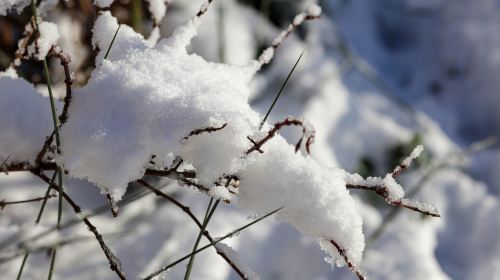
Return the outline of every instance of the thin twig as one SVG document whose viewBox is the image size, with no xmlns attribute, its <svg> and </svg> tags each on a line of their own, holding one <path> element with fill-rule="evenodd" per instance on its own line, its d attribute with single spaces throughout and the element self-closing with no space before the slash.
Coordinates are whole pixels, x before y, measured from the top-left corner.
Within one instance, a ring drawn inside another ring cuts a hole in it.
<svg viewBox="0 0 500 280">
<path fill-rule="evenodd" d="M 190 208 L 184 205 L 174 198 L 165 193 L 148 183 L 143 180 L 138 180 L 137 183 L 146 188 L 152 192 L 156 195 L 161 197 L 167 200 L 172 203 L 188 215 L 195 223 L 201 230 L 202 225 L 195 215 L 191 212 Z M 233 269 L 243 280 L 247 278 L 243 272 L 235 263 L 235 262 L 230 259 L 230 257 L 220 250 L 215 247 L 218 253 Z M 207 230 L 203 231 L 203 235 L 213 244 L 214 240 L 211 236 Z"/>
<path fill-rule="evenodd" d="M 81 207 L 74 201 L 63 191 L 56 187 L 55 189 L 58 190 L 59 194 L 64 198 L 73 209 L 76 214 L 80 216 L 81 220 L 84 222 L 90 232 L 91 231 L 93 233 L 101 248 L 109 262 L 111 270 L 115 272 L 120 279 L 126 279 L 125 275 L 121 267 L 121 263 L 120 261 L 106 244 L 102 236 L 97 229 L 90 221 L 87 217 L 80 215 L 82 212 Z M 51 184 L 49 178 L 42 173 L 33 173 L 47 183 Z"/>
<path fill-rule="evenodd" d="M 37 225 L 41 220 L 42 215 L 44 211 L 45 206 L 48 199 L 51 187 L 57 175 L 58 171 L 55 171 L 50 181 L 51 184 L 49 184 L 45 193 L 45 195 L 39 210 L 37 217 L 35 221 L 35 225 Z M 24 256 L 19 270 L 17 275 L 16 280 L 20 280 L 21 277 L 26 263 L 29 256 L 29 252 L 26 252 Z"/>
<path fill-rule="evenodd" d="M 222 126 L 218 127 L 212 127 L 210 126 L 202 129 L 198 129 L 191 131 L 188 135 L 183 138 L 183 140 L 185 140 L 189 139 L 189 137 L 201 134 L 207 132 L 205 133 L 210 133 L 215 132 L 221 130 L 227 126 L 227 123 L 224 123 Z"/>
<path fill-rule="evenodd" d="M 339 244 L 332 240 L 330 240 L 330 243 L 335 247 L 346 263 L 349 269 L 357 276 L 359 280 L 365 280 L 367 279 L 357 266 L 351 261 L 347 254 L 346 250 L 339 245 Z"/>
<path fill-rule="evenodd" d="M 220 238 L 216 238 L 213 242 L 202 247 L 193 253 L 196 254 L 226 239 L 234 236 L 234 235 L 260 221 L 272 215 L 282 209 L 284 208 L 281 207 L 275 210 L 274 210 L 250 223 L 247 224 L 235 230 L 234 230 Z M 149 280 L 165 271 L 174 266 L 191 257 L 192 253 L 190 253 L 168 265 L 167 265 L 152 273 L 145 277 L 144 280 Z"/>
<path fill-rule="evenodd" d="M 71 59 L 70 55 L 61 50 L 59 47 L 55 48 L 54 47 L 49 51 L 49 55 L 59 59 L 60 63 L 64 70 L 65 78 L 64 82 L 66 86 L 66 94 L 64 100 L 64 104 L 62 112 L 59 118 L 59 127 L 63 125 L 67 121 L 69 108 L 72 98 L 72 85 L 74 81 L 71 73 L 69 69 L 69 64 L 71 63 Z"/>
<path fill-rule="evenodd" d="M 417 195 L 424 187 L 426 182 L 430 180 L 436 173 L 444 168 L 451 166 L 454 159 L 456 158 L 465 157 L 489 148 L 497 143 L 497 137 L 488 137 L 484 139 L 476 142 L 475 142 L 465 149 L 457 153 L 451 154 L 447 156 L 443 160 L 433 164 L 428 170 L 418 181 L 410 190 L 407 195 L 408 198 L 411 198 Z M 397 217 L 400 212 L 401 208 L 393 208 L 383 219 L 381 223 L 373 232 L 367 239 L 367 248 L 370 248 L 370 245 L 382 234 L 389 223 Z"/>
<path fill-rule="evenodd" d="M 45 200 L 46 198 L 46 196 L 42 196 L 44 197 L 40 197 L 23 200 L 15 201 L 10 201 L 0 200 L 0 210 L 3 210 L 7 205 L 20 204 L 34 202 Z M 55 195 L 49 195 L 47 198 L 57 197 Z"/>
<path fill-rule="evenodd" d="M 400 206 L 429 216 L 436 217 L 440 217 L 440 214 L 435 211 L 427 209 L 426 207 L 422 207 L 418 205 L 412 203 L 407 199 L 392 199 L 389 194 L 387 186 L 383 185 L 377 185 L 373 186 L 365 185 L 357 185 L 347 184 L 346 187 L 348 189 L 355 189 L 371 191 L 384 198 L 387 203 L 396 206 Z"/>
<path fill-rule="evenodd" d="M 265 137 L 258 141 L 253 139 L 248 136 L 247 139 L 252 142 L 253 146 L 244 153 L 247 155 L 257 150 L 260 154 L 264 152 L 260 148 L 268 141 L 273 138 L 280 129 L 286 126 L 299 126 L 303 128 L 303 135 L 299 141 L 296 146 L 296 153 L 300 147 L 303 138 L 307 138 L 306 145 L 306 149 L 309 154 L 310 150 L 310 145 L 312 144 L 314 137 L 314 131 L 308 131 L 304 122 L 304 121 L 296 119 L 290 118 L 286 118 L 285 120 L 275 123 L 272 129 L 268 131 L 268 133 Z"/>
<path fill-rule="evenodd" d="M 203 3 L 196 15 L 196 17 L 200 17 L 205 14 L 208 9 L 208 8 L 213 1 L 214 0 L 208 0 L 204 3 Z"/>
</svg>

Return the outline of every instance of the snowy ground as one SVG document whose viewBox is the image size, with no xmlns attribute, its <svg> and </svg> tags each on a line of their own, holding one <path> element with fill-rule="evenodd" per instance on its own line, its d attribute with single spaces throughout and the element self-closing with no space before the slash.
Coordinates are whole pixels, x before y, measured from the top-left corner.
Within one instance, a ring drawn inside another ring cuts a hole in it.
<svg viewBox="0 0 500 280">
<path fill-rule="evenodd" d="M 211 153 L 206 158 L 217 158 L 228 165 L 218 164 L 204 171 L 200 147 L 225 147 L 239 151 L 242 141 L 230 131 L 219 138 L 207 138 L 190 146 L 171 141 L 187 134 L 172 123 L 162 126 L 164 120 L 187 113 L 147 88 L 151 84 L 142 81 L 161 77 L 147 75 L 156 63 L 130 65 L 129 54 L 139 61 L 152 60 L 157 50 L 150 50 L 154 42 L 136 38 L 133 31 L 122 27 L 120 39 L 106 62 L 101 51 L 96 64 L 102 63 L 100 72 L 94 72 L 88 87 L 74 91 L 78 94 L 96 94 L 108 85 L 106 91 L 115 94 L 132 87 L 138 92 L 152 92 L 134 104 L 150 104 L 147 112 L 126 103 L 131 100 L 123 96 L 104 96 L 102 104 L 91 104 L 84 96 L 74 102 L 87 102 L 67 125 L 74 125 L 74 131 L 62 130 L 62 140 L 74 145 L 70 151 L 87 150 L 58 159 L 76 176 L 89 178 L 103 189 L 120 186 L 114 196 L 118 199 L 125 190 L 126 183 L 142 176 L 141 169 L 151 153 L 178 151 L 195 165 L 210 183 L 221 173 L 213 171 L 229 170 L 251 177 L 253 190 L 263 186 L 262 181 L 272 182 L 280 192 L 300 189 L 295 177 L 268 181 L 272 174 L 287 174 L 287 170 L 305 164 L 315 172 L 317 163 L 367 175 L 384 176 L 418 144 L 425 145 L 425 152 L 412 168 L 398 178 L 407 194 L 417 189 L 414 198 L 438 207 L 441 218 L 430 218 L 406 209 L 399 209 L 394 218 L 388 218 L 395 207 L 385 204 L 381 198 L 349 190 L 353 199 L 344 199 L 344 193 L 326 192 L 357 207 L 354 215 L 348 210 L 345 215 L 353 215 L 353 221 L 334 224 L 356 226 L 357 212 L 362 218 L 366 246 L 360 268 L 370 279 L 500 279 L 500 222 L 496 215 L 500 211 L 500 177 L 496 171 L 500 158 L 499 144 L 472 145 L 490 136 L 500 136 L 500 98 L 497 92 L 498 51 L 500 50 L 496 27 L 500 23 L 500 8 L 494 0 L 468 1 L 408 1 L 374 0 L 369 3 L 357 0 L 317 2 L 323 9 L 322 18 L 305 24 L 298 32 L 291 35 L 276 52 L 272 62 L 262 68 L 250 82 L 250 91 L 235 81 L 248 79 L 251 74 L 237 73 L 237 68 L 216 68 L 221 79 L 211 80 L 214 100 L 197 100 L 195 90 L 184 102 L 211 104 L 208 109 L 200 105 L 195 118 L 178 121 L 189 128 L 223 125 L 220 120 L 244 120 L 232 129 L 248 134 L 264 114 L 302 51 L 306 50 L 283 94 L 277 103 L 268 123 L 274 123 L 290 116 L 307 119 L 315 129 L 315 141 L 310 150 L 314 163 L 276 148 L 276 163 L 281 157 L 297 160 L 292 165 L 271 163 L 264 167 L 270 177 L 255 176 L 265 173 L 249 163 L 227 161 L 226 154 Z M 199 230 L 180 209 L 151 194 L 120 207 L 118 217 L 112 217 L 109 209 L 91 218 L 118 258 L 130 279 L 141 277 L 191 251 Z M 240 260 L 263 279 L 356 279 L 347 268 L 332 268 L 313 234 L 325 230 L 314 223 L 297 222 L 296 214 L 315 207 L 312 200 L 305 207 L 279 217 L 283 222 L 268 218 L 225 242 L 236 251 Z M 293 5 L 279 0 L 271 6 L 270 13 L 286 5 L 287 10 L 272 16 L 274 24 L 253 8 L 232 0 L 216 1 L 206 14 L 189 51 L 219 63 L 222 50 L 224 60 L 230 64 L 248 65 L 297 14 L 316 1 L 301 1 Z M 93 236 L 79 223 L 29 245 L 33 248 L 55 242 L 79 238 L 58 250 L 54 279 L 116 279 Z M 57 217 L 57 198 L 50 199 L 41 224 L 34 226 L 39 204 L 7 205 L 0 213 L 0 259 L 13 255 L 18 240 L 54 226 Z M 244 197 L 240 207 L 221 203 L 207 229 L 212 236 L 220 236 L 250 221 L 251 215 L 271 210 L 265 203 L 255 205 Z M 33 175 L 11 172 L 9 175 L 0 175 L 0 198 L 9 202 L 43 195 L 46 185 Z M 191 279 L 240 279 L 212 248 L 197 256 Z M 169 179 L 148 178 L 155 186 L 166 185 L 162 190 L 173 195 L 201 219 L 209 201 L 208 195 L 179 186 Z M 83 179 L 64 179 L 68 193 L 86 210 L 108 204 L 100 189 Z M 201 1 L 173 1 L 159 28 L 161 38 L 169 37 L 174 29 L 197 13 Z M 60 45 L 72 55 L 74 64 L 81 63 L 91 50 L 82 50 L 80 42 L 63 41 L 71 35 L 71 19 L 50 11 L 44 20 L 55 22 L 60 29 Z M 100 145 L 118 113 L 146 139 L 127 134 L 127 145 Z M 50 257 L 46 250 L 30 255 L 22 279 L 46 279 Z M 203 70 L 205 62 L 171 49 L 186 39 L 172 40 L 161 51 L 169 52 L 163 63 L 185 63 Z M 41 139 L 50 133 L 50 115 L 43 116 L 44 127 L 31 123 L 28 113 L 24 126 Z M 15 279 L 23 256 L 0 264 L 0 271 L 7 279 Z M 63 73 L 55 63 L 51 66 L 56 80 L 56 96 L 64 95 Z M 302 129 L 286 128 L 281 134 L 293 145 L 301 137 Z M 166 279 L 181 279 L 185 272 L 185 262 L 164 275 Z M 124 201 L 145 190 L 134 183 L 128 186 Z M 77 135 L 100 125 L 104 128 L 88 140 Z M 159 86 L 165 87 L 180 80 L 180 86 L 190 87 L 174 75 Z M 64 206 L 63 222 L 75 218 L 71 208 Z M 231 93 L 242 94 L 242 99 L 232 99 L 221 85 L 231 85 Z M 117 27 L 103 17 L 104 35 Z M 0 120 L 6 131 L 17 131 L 6 117 Z M 22 158 L 38 150 L 23 149 L 16 153 Z M 221 36 L 218 16 L 223 11 L 224 34 Z M 7 142 L 0 143 L 0 152 L 14 149 Z M 92 161 L 101 154 L 112 163 Z M 213 122 L 211 108 L 222 107 Z M 33 147 L 34 137 L 18 145 Z M 0 136 L 3 141 L 17 139 L 8 133 Z M 131 177 L 103 175 L 118 171 Z M 134 114 L 120 111 L 120 106 L 130 107 Z M 116 83 L 101 85 L 110 75 Z M 12 104 L 0 103 L 0 108 L 12 110 Z M 356 230 L 331 233 L 341 237 Z M 109 42 L 94 41 L 102 50 Z M 130 143 L 142 149 L 128 151 Z M 315 191 L 304 185 L 305 194 Z M 174 107 L 174 112 L 156 104 Z M 136 81 L 128 78 L 146 74 Z M 164 161 L 174 160 L 166 153 Z M 250 106 L 245 107 L 248 93 Z"/>
</svg>

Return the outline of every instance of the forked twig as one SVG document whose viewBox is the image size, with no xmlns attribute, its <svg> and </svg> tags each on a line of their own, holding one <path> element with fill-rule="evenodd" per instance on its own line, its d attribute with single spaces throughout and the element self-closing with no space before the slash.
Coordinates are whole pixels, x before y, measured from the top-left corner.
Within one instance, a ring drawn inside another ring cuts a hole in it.
<svg viewBox="0 0 500 280">
<path fill-rule="evenodd" d="M 303 128 L 303 134 L 301 138 L 295 146 L 296 153 L 300 148 L 302 142 L 304 138 L 307 139 L 305 145 L 306 151 L 310 154 L 310 146 L 314 140 L 315 134 L 314 130 L 309 129 L 303 120 L 294 119 L 289 117 L 284 120 L 275 124 L 271 130 L 269 130 L 266 136 L 260 140 L 257 141 L 248 136 L 247 139 L 252 142 L 253 146 L 244 153 L 247 155 L 255 151 L 262 153 L 261 147 L 267 142 L 274 137 L 279 130 L 284 127 L 289 126 L 299 126 Z"/>
<path fill-rule="evenodd" d="M 418 145 L 407 158 L 404 159 L 391 173 L 387 174 L 385 179 L 378 181 L 374 183 L 363 180 L 360 182 L 349 182 L 345 185 L 347 189 L 357 189 L 371 191 L 384 198 L 387 203 L 396 206 L 400 206 L 433 217 L 441 217 L 435 207 L 405 198 L 394 197 L 391 192 L 388 186 L 390 182 L 386 184 L 386 179 L 388 178 L 395 183 L 394 179 L 411 165 L 414 159 L 418 157 L 423 150 L 423 146 Z"/>
<path fill-rule="evenodd" d="M 377 185 L 373 186 L 365 185 L 357 185 L 347 184 L 346 187 L 348 189 L 355 189 L 371 191 L 384 198 L 387 203 L 391 205 L 403 207 L 414 211 L 422 213 L 422 214 L 434 217 L 441 217 L 435 208 L 428 205 L 423 205 L 417 202 L 414 202 L 408 199 L 392 199 L 389 194 L 387 186 L 383 185 Z"/>
</svg>

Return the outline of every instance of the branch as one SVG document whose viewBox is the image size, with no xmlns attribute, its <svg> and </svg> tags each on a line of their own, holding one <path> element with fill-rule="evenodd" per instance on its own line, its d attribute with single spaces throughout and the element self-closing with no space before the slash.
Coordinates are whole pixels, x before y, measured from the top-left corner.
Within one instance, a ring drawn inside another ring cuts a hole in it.
<svg viewBox="0 0 500 280">
<path fill-rule="evenodd" d="M 56 162 L 40 162 L 34 165 L 27 162 L 22 162 L 20 163 L 16 163 L 5 165 L 0 169 L 0 171 L 8 173 L 9 172 L 30 172 L 49 171 L 53 171 L 58 168 Z M 161 170 L 153 169 L 146 169 L 145 174 L 147 176 L 169 177 L 173 179 L 177 179 L 176 175 L 177 176 L 181 176 L 185 178 L 195 178 L 196 174 L 192 171 L 177 171 L 174 169 Z"/>
<path fill-rule="evenodd" d="M 394 198 L 390 190 L 386 181 L 388 177 L 392 182 L 396 184 L 394 180 L 398 175 L 409 167 L 413 161 L 415 159 L 423 152 L 423 146 L 419 145 L 414 149 L 409 156 L 402 161 L 391 173 L 387 174 L 385 179 L 378 178 L 374 181 L 364 180 L 353 180 L 345 185 L 347 189 L 358 189 L 371 191 L 384 198 L 387 203 L 396 206 L 400 206 L 429 216 L 440 217 L 440 216 L 436 208 L 430 205 L 411 200 L 407 198 Z"/>
<path fill-rule="evenodd" d="M 137 183 L 144 187 L 148 189 L 156 195 L 166 199 L 175 205 L 188 215 L 196 224 L 201 230 L 202 225 L 195 215 L 191 212 L 190 208 L 184 205 L 178 201 L 174 198 L 170 196 L 143 180 L 138 180 Z M 242 271 L 241 269 L 236 266 L 235 262 L 230 259 L 224 252 L 220 250 L 215 247 L 217 252 L 235 271 L 242 279 L 247 279 L 246 275 Z M 211 236 L 208 231 L 204 230 L 203 235 L 211 242 L 209 243 L 214 243 L 214 239 Z"/>
<path fill-rule="evenodd" d="M 15 201 L 9 201 L 1 200 L 0 203 L 0 210 L 3 210 L 7 205 L 18 204 L 34 202 L 41 201 L 45 199 L 45 196 L 41 197 L 39 197 L 30 199 Z M 48 195 L 47 198 L 51 198 L 56 196 L 55 195 Z"/>
<path fill-rule="evenodd" d="M 408 199 L 393 199 L 389 196 L 389 192 L 387 186 L 383 185 L 376 185 L 372 186 L 368 185 L 357 185 L 347 184 L 346 187 L 348 189 L 357 189 L 371 191 L 384 198 L 387 203 L 391 205 L 403 207 L 429 216 L 436 217 L 440 217 L 440 215 L 435 208 L 429 205 L 417 202 L 412 201 Z"/>
<path fill-rule="evenodd" d="M 296 15 L 291 24 L 274 39 L 271 46 L 264 50 L 258 58 L 258 62 L 261 66 L 269 63 L 274 55 L 275 50 L 278 49 L 285 39 L 306 20 L 312 20 L 316 19 L 320 17 L 320 11 L 312 11 L 314 12 L 309 11 L 307 12 Z"/>
<path fill-rule="evenodd" d="M 60 63 L 63 67 L 65 75 L 66 93 L 64 100 L 64 105 L 63 110 L 59 118 L 60 123 L 59 126 L 63 125 L 67 121 L 68 117 L 68 112 L 69 106 L 71 102 L 72 96 L 72 86 L 74 79 L 69 69 L 69 65 L 71 62 L 71 56 L 58 47 L 54 47 L 49 51 L 49 55 L 54 57 L 60 60 Z"/>
<path fill-rule="evenodd" d="M 214 0 L 208 0 L 204 3 L 203 3 L 198 12 L 196 15 L 196 17 L 200 17 L 205 14 L 208 9 L 208 8 L 213 1 Z"/>
<path fill-rule="evenodd" d="M 330 239 L 330 243 L 336 248 L 339 253 L 344 259 L 348 267 L 359 279 L 360 280 L 365 280 L 367 279 L 356 265 L 354 265 L 354 264 L 347 255 L 347 254 L 346 250 L 339 245 L 335 241 L 331 240 Z"/>
<path fill-rule="evenodd" d="M 193 253 L 188 254 L 181 258 L 168 265 L 161 267 L 161 268 L 145 277 L 144 276 L 144 280 L 149 280 L 158 275 L 164 272 L 185 260 L 191 257 L 191 255 L 196 254 L 228 238 L 232 237 L 236 234 L 270 216 L 284 208 L 285 207 L 281 207 L 277 209 L 239 228 L 230 232 L 222 237 L 214 239 L 214 242 L 208 244 L 200 248 Z"/>
<path fill-rule="evenodd" d="M 227 123 L 225 123 L 220 127 L 211 127 L 211 126 L 201 129 L 197 129 L 192 131 L 187 135 L 189 136 L 184 137 L 183 140 L 187 140 L 189 137 L 201 134 L 205 132 L 210 133 L 221 130 L 227 126 Z"/>
<path fill-rule="evenodd" d="M 37 176 L 47 183 L 51 185 L 53 189 L 57 190 L 70 205 L 73 209 L 76 214 L 79 215 L 82 220 L 88 228 L 94 235 L 106 257 L 110 265 L 111 270 L 115 272 L 120 279 L 122 280 L 126 279 L 125 275 L 121 267 L 120 260 L 115 256 L 111 250 L 106 244 L 102 236 L 98 231 L 96 227 L 92 224 L 88 218 L 80 215 L 82 212 L 81 207 L 66 194 L 66 193 L 50 182 L 50 179 L 42 173 L 33 172 L 33 174 Z"/>
<path fill-rule="evenodd" d="M 245 152 L 246 156 L 254 151 L 258 151 L 259 153 L 263 153 L 261 147 L 268 141 L 273 138 L 280 129 L 286 126 L 299 126 L 303 128 L 303 134 L 301 138 L 295 146 L 296 153 L 300 148 L 304 138 L 306 140 L 305 147 L 307 152 L 310 153 L 310 145 L 314 142 L 315 132 L 313 129 L 309 129 L 303 120 L 294 119 L 289 117 L 284 120 L 273 125 L 274 126 L 262 140 L 256 141 L 248 136 L 247 138 L 252 142 L 253 146 Z"/>
</svg>

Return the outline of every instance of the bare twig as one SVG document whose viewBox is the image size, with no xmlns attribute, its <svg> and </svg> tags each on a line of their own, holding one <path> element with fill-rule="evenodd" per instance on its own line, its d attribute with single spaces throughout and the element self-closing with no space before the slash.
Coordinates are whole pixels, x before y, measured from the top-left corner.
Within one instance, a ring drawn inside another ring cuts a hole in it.
<svg viewBox="0 0 500 280">
<path fill-rule="evenodd" d="M 63 67 L 65 76 L 66 94 L 64 100 L 64 106 L 61 114 L 59 117 L 59 126 L 63 125 L 67 121 L 69 108 L 72 98 L 72 86 L 74 79 L 69 69 L 69 64 L 71 63 L 71 59 L 70 55 L 61 50 L 59 47 L 53 48 L 49 51 L 49 55 L 59 59 L 60 63 Z"/>
<path fill-rule="evenodd" d="M 252 142 L 253 146 L 244 153 L 247 155 L 255 151 L 262 153 L 261 147 L 268 141 L 273 138 L 280 129 L 286 126 L 299 126 L 303 128 L 303 134 L 301 138 L 295 147 L 296 153 L 300 148 L 303 138 L 307 138 L 305 146 L 308 153 L 310 152 L 310 146 L 313 142 L 314 136 L 314 131 L 309 131 L 304 123 L 305 121 L 291 118 L 287 118 L 282 121 L 275 124 L 272 129 L 268 131 L 268 133 L 265 137 L 258 141 L 254 140 L 249 137 L 246 138 Z"/>
<path fill-rule="evenodd" d="M 106 204 L 96 208 L 90 211 L 85 211 L 85 213 L 81 213 L 79 217 L 72 218 L 69 220 L 61 224 L 60 229 L 63 229 L 71 227 L 81 222 L 82 217 L 90 218 L 96 216 L 105 212 L 109 210 L 109 206 L 107 202 Z M 57 230 L 56 226 L 48 229 L 26 239 L 20 241 L 16 244 L 14 246 L 20 247 L 24 244 L 28 242 L 32 242 L 40 239 Z M 121 206 L 126 205 L 146 196 L 150 192 L 143 192 L 122 200 L 117 203 Z M 6 248 L 9 245 L 14 245 L 8 240 L 9 242 L 4 241 L 0 243 L 0 249 Z M 3 259 L 0 257 L 0 264 L 3 264 Z M 49 191 L 51 188 L 52 185 L 49 185 Z"/>
<path fill-rule="evenodd" d="M 295 17 L 291 24 L 274 39 L 271 46 L 264 50 L 259 57 L 258 60 L 261 66 L 269 63 L 274 54 L 275 50 L 278 49 L 285 39 L 297 28 L 306 20 L 313 20 L 319 18 L 319 15 L 312 14 L 306 13 L 301 13 Z"/>
<path fill-rule="evenodd" d="M 371 191 L 384 198 L 387 203 L 392 205 L 397 206 L 403 207 L 429 216 L 436 217 L 440 217 L 440 214 L 435 211 L 435 209 L 427 209 L 429 208 L 416 203 L 412 203 L 409 199 L 400 199 L 396 200 L 391 198 L 388 191 L 387 186 L 383 185 L 367 186 L 369 185 L 357 185 L 347 184 L 346 187 L 348 189 L 355 189 L 366 190 Z"/>
<path fill-rule="evenodd" d="M 54 248 L 58 248 L 69 245 L 77 243 L 93 241 L 96 239 L 92 236 L 78 236 L 69 238 L 62 239 L 48 244 L 19 248 L 16 252 L 11 255 L 7 256 L 0 256 L 0 263 L 6 263 L 19 257 L 23 255 L 29 255 L 34 253 L 38 253 L 53 249 Z M 105 237 L 115 237 L 121 235 L 125 235 L 127 232 L 120 232 L 116 233 L 101 234 Z M 20 279 L 19 277 L 15 279 Z"/>
<path fill-rule="evenodd" d="M 226 239 L 231 237 L 254 224 L 259 222 L 264 219 L 283 209 L 283 207 L 281 207 L 275 210 L 274 210 L 250 223 L 247 224 L 235 230 L 234 230 L 220 238 L 216 238 L 213 242 L 204 246 L 197 250 L 193 253 L 188 254 L 181 258 L 168 265 L 161 268 L 145 277 L 144 280 L 149 280 L 174 266 L 191 257 L 191 255 L 196 254 Z"/>
<path fill-rule="evenodd" d="M 143 180 L 138 180 L 137 183 L 146 188 L 152 192 L 156 195 L 161 197 L 167 200 L 172 203 L 188 215 L 195 223 L 201 230 L 202 225 L 195 215 L 191 212 L 190 208 L 184 205 L 174 198 L 165 193 L 148 183 Z M 222 251 L 216 248 L 217 252 L 234 270 L 242 279 L 246 279 L 245 275 L 240 268 L 238 268 L 234 262 Z M 213 244 L 214 240 L 211 236 L 208 231 L 204 230 L 203 235 Z"/>
<path fill-rule="evenodd" d="M 214 0 L 208 0 L 204 3 L 203 3 L 196 15 L 196 17 L 200 17 L 205 14 L 208 9 L 208 8 L 213 1 Z"/>
<path fill-rule="evenodd" d="M 115 272 L 118 277 L 123 280 L 126 279 L 125 275 L 121 267 L 120 261 L 106 244 L 102 236 L 98 231 L 96 227 L 92 224 L 88 218 L 80 215 L 82 212 L 81 207 L 67 195 L 64 191 L 61 190 L 56 186 L 54 187 L 59 193 L 68 203 L 73 209 L 76 214 L 80 216 L 81 219 L 92 233 L 93 233 L 101 248 L 109 262 L 111 270 Z M 47 177 L 42 173 L 33 173 L 47 183 L 49 184 L 51 183 L 48 177 Z"/>
<path fill-rule="evenodd" d="M 488 137 L 484 139 L 476 142 L 465 149 L 457 153 L 453 153 L 445 157 L 444 156 L 444 160 L 439 161 L 431 165 L 428 170 L 418 181 L 410 190 L 407 195 L 408 198 L 411 198 L 417 195 L 424 187 L 426 182 L 427 182 L 439 171 L 445 168 L 453 165 L 454 159 L 469 156 L 480 151 L 487 149 L 496 144 L 498 140 L 496 137 Z M 393 208 L 384 218 L 382 222 L 373 232 L 367 239 L 367 248 L 381 235 L 387 226 L 391 221 L 395 219 L 400 212 L 401 208 Z"/>
<path fill-rule="evenodd" d="M 51 187 L 50 183 L 45 193 L 45 195 L 39 210 L 37 217 L 34 224 L 38 224 L 40 222 L 46 203 L 48 199 L 51 188 Z M 20 267 L 17 275 L 16 280 L 20 280 L 21 277 L 26 263 L 29 256 L 29 252 L 26 252 L 24 256 Z M 52 185 L 57 175 L 58 171 L 55 171 L 50 181 Z M 50 269 L 53 269 L 53 265 L 52 268 Z"/>
<path fill-rule="evenodd" d="M 118 206 L 117 208 L 116 203 L 112 198 L 109 192 L 107 192 L 106 195 L 106 197 L 109 203 L 111 212 L 114 218 L 118 216 Z"/>
<path fill-rule="evenodd" d="M 2 210 L 8 205 L 16 204 L 20 204 L 34 202 L 45 200 L 46 198 L 44 195 L 43 197 L 39 197 L 30 199 L 15 201 L 10 201 L 0 200 L 0 210 Z M 48 198 L 56 197 L 55 195 L 49 195 L 49 196 L 46 197 Z"/>
<path fill-rule="evenodd" d="M 38 154 L 36 158 L 36 163 L 41 163 L 45 155 L 50 148 L 54 138 L 54 135 L 55 131 L 53 131 L 50 136 L 46 137 L 46 140 L 42 148 Z"/>
<path fill-rule="evenodd" d="M 211 126 L 201 129 L 197 129 L 190 132 L 187 136 L 182 139 L 185 140 L 189 139 L 189 137 L 201 134 L 206 132 L 209 133 L 215 132 L 221 130 L 227 126 L 227 123 L 224 123 L 222 126 L 218 127 L 211 127 Z"/>
<path fill-rule="evenodd" d="M 332 240 L 330 240 L 330 243 L 335 247 L 346 263 L 348 267 L 359 279 L 360 280 L 365 280 L 367 279 L 360 270 L 350 259 L 347 254 L 346 250 L 339 245 L 339 244 Z"/>
</svg>

